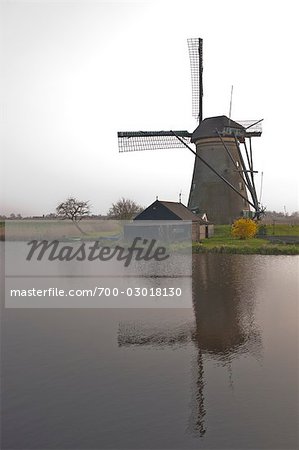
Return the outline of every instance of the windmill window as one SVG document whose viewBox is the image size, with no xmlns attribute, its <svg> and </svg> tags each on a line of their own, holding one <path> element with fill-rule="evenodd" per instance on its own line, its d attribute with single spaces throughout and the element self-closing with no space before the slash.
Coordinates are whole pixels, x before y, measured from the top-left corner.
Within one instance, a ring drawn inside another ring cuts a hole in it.
<svg viewBox="0 0 299 450">
<path fill-rule="evenodd" d="M 239 168 L 240 164 L 239 166 L 239 161 L 236 161 L 236 167 Z"/>
<path fill-rule="evenodd" d="M 244 186 L 242 182 L 239 182 L 239 188 L 240 190 L 244 190 Z"/>
</svg>

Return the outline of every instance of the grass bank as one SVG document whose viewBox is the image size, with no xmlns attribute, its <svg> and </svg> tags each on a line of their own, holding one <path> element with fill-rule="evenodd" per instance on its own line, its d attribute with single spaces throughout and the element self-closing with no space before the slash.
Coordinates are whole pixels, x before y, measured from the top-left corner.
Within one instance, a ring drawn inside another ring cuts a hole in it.
<svg viewBox="0 0 299 450">
<path fill-rule="evenodd" d="M 265 238 L 256 238 L 245 240 L 236 239 L 231 236 L 231 225 L 215 225 L 215 233 L 213 237 L 204 240 L 200 243 L 193 243 L 193 253 L 220 253 L 243 254 L 285 255 L 299 255 L 299 244 L 294 244 L 272 243 Z M 11 231 L 15 240 L 19 237 L 30 239 L 44 239 L 46 235 L 50 239 L 62 239 L 66 236 L 77 237 L 82 238 L 82 236 L 69 221 L 39 221 L 24 220 L 20 221 L 10 222 Z M 107 221 L 99 221 L 87 220 L 82 223 L 85 233 L 84 239 L 86 240 L 112 237 L 120 232 L 117 222 Z M 276 225 L 266 225 L 266 236 L 299 236 L 299 225 L 292 225 L 278 224 Z M 0 222 L 0 240 L 5 240 L 5 231 L 4 222 Z"/>
<path fill-rule="evenodd" d="M 285 255 L 299 255 L 299 244 L 289 244 L 271 243 L 266 239 L 260 238 L 256 238 L 245 240 L 236 239 L 231 236 L 231 227 L 228 225 L 216 225 L 214 236 L 199 243 L 193 243 L 193 253 L 220 253 L 243 254 Z M 276 225 L 273 229 L 273 225 L 266 225 L 266 232 L 268 236 L 274 235 L 278 236 L 282 235 L 287 236 L 299 236 L 299 225 Z"/>
</svg>

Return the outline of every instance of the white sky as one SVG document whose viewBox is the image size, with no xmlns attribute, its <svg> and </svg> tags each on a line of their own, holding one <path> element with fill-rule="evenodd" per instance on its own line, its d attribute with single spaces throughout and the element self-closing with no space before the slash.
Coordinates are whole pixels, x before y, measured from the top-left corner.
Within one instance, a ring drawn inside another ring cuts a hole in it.
<svg viewBox="0 0 299 450">
<path fill-rule="evenodd" d="M 118 154 L 117 131 L 137 130 L 186 129 L 192 132 L 197 125 L 191 115 L 191 82 L 186 38 L 202 36 L 204 56 L 204 117 L 228 114 L 231 84 L 234 85 L 232 119 L 264 119 L 262 137 L 253 140 L 258 191 L 262 170 L 264 174 L 262 203 L 270 209 L 293 211 L 298 209 L 298 79 L 298 20 L 295 0 L 275 1 L 191 0 L 108 1 L 2 1 L 1 6 L 1 172 L 0 213 L 9 214 L 36 215 L 54 212 L 56 205 L 70 195 L 92 202 L 92 212 L 105 214 L 112 203 L 124 195 L 147 207 L 158 195 L 161 200 L 177 201 L 181 190 L 183 203 L 187 204 L 194 160 L 189 150 L 164 150 Z"/>
</svg>

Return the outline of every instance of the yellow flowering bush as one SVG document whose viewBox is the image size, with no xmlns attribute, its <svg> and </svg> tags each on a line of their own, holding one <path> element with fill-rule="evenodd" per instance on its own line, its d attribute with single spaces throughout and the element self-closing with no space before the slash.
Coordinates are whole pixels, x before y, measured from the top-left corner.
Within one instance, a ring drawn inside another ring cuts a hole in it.
<svg viewBox="0 0 299 450">
<path fill-rule="evenodd" d="M 248 239 L 252 238 L 256 235 L 258 228 L 256 222 L 251 219 L 241 218 L 235 221 L 232 226 L 231 234 L 235 237 L 241 239 Z"/>
</svg>

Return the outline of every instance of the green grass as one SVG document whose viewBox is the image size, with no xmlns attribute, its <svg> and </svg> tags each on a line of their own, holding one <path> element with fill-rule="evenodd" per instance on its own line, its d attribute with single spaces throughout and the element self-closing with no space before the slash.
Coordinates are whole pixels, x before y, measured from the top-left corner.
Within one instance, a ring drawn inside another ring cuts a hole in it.
<svg viewBox="0 0 299 450">
<path fill-rule="evenodd" d="M 272 225 L 266 225 L 267 230 L 267 234 L 270 236 L 270 235 L 289 236 L 289 235 L 294 236 L 298 236 L 299 234 L 299 225 L 276 224 L 275 224 L 274 226 Z"/>
<path fill-rule="evenodd" d="M 267 235 L 288 236 L 286 235 L 293 236 L 298 236 L 299 234 L 299 225 L 274 224 L 276 225 L 272 226 L 274 225 L 266 225 Z M 215 225 L 215 237 L 227 237 L 227 238 L 231 237 L 231 226 L 229 225 Z"/>
<path fill-rule="evenodd" d="M 231 225 L 215 225 L 214 236 L 199 243 L 193 243 L 193 253 L 224 253 L 247 254 L 297 255 L 299 254 L 299 245 L 293 244 L 281 244 L 277 243 L 273 244 L 266 239 L 258 238 L 243 240 L 231 237 Z M 274 229 L 275 235 L 291 236 L 292 235 L 299 236 L 299 226 L 283 225 L 275 225 Z M 267 235 L 273 235 L 273 229 L 272 225 L 267 225 Z"/>
<path fill-rule="evenodd" d="M 243 246 L 239 245 L 230 245 L 226 244 L 220 245 L 209 246 L 199 243 L 193 243 L 193 253 L 219 253 L 242 254 L 251 254 L 274 255 L 299 255 L 299 246 L 294 245 L 274 244 L 269 243 L 257 246 L 251 246 L 248 241 L 248 244 Z"/>
</svg>

